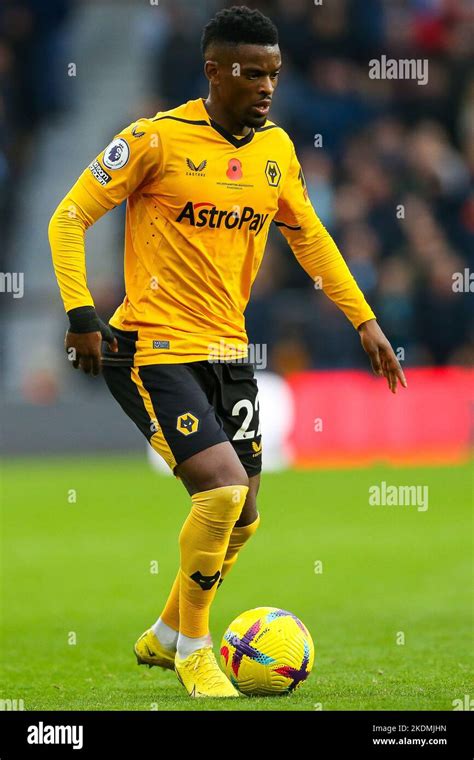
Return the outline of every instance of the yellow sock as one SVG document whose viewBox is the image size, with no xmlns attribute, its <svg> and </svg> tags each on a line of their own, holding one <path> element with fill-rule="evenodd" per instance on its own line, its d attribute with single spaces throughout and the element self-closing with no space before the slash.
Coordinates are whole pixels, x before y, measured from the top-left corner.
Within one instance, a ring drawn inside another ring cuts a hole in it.
<svg viewBox="0 0 474 760">
<path fill-rule="evenodd" d="M 260 523 L 260 515 L 259 514 L 253 523 L 245 526 L 234 526 L 232 530 L 221 573 L 218 585 L 219 587 L 224 578 L 236 562 L 239 552 L 247 541 L 256 531 Z M 179 631 L 179 596 L 180 570 L 178 572 L 163 611 L 160 616 L 163 621 L 174 630 Z"/>
<path fill-rule="evenodd" d="M 243 526 L 234 526 L 229 541 L 228 547 L 222 568 L 221 577 L 219 581 L 219 585 L 235 563 L 241 549 L 248 540 L 256 531 L 260 523 L 260 515 L 257 513 L 257 517 L 253 523 Z"/>
<path fill-rule="evenodd" d="M 160 617 L 163 622 L 176 631 L 179 631 L 179 598 L 180 576 L 180 571 L 179 569 L 174 582 L 172 588 Z"/>
<path fill-rule="evenodd" d="M 192 509 L 182 528 L 179 539 L 180 545 L 179 618 L 179 632 L 189 637 L 201 637 L 209 634 L 209 611 L 216 592 L 231 533 L 245 503 L 248 487 L 241 485 L 231 485 L 197 493 L 192 496 Z"/>
</svg>

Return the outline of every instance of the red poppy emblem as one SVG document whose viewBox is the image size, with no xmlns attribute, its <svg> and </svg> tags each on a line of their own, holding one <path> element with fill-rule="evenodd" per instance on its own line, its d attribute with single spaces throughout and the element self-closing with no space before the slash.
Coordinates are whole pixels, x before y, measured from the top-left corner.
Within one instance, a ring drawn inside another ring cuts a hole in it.
<svg viewBox="0 0 474 760">
<path fill-rule="evenodd" d="M 240 160 L 234 158 L 229 160 L 228 168 L 226 174 L 229 179 L 236 180 L 240 179 L 242 176 L 242 166 Z"/>
</svg>

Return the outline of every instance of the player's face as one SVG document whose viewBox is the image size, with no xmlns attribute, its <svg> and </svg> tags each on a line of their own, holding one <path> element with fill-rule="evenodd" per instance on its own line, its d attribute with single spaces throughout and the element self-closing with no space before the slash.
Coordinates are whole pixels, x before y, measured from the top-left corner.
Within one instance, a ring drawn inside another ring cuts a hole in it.
<svg viewBox="0 0 474 760">
<path fill-rule="evenodd" d="M 216 68 L 217 80 L 215 84 L 219 94 L 219 102 L 235 123 L 248 127 L 258 128 L 264 124 L 268 116 L 273 95 L 278 83 L 278 78 L 281 65 L 281 58 L 279 46 L 241 45 L 235 47 L 223 47 L 218 51 L 219 61 Z"/>
</svg>

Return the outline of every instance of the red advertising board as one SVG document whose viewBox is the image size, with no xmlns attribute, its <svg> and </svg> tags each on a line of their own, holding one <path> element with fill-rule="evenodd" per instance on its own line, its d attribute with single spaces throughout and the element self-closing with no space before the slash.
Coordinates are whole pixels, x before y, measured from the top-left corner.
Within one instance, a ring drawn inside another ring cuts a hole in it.
<svg viewBox="0 0 474 760">
<path fill-rule="evenodd" d="M 474 370 L 454 367 L 407 369 L 408 390 L 400 388 L 395 396 L 389 391 L 385 380 L 361 371 L 316 371 L 296 373 L 286 378 L 294 399 L 294 423 L 287 442 L 293 464 L 300 467 L 359 465 L 381 461 L 399 464 L 427 464 L 465 461 L 472 451 L 474 432 Z"/>
</svg>

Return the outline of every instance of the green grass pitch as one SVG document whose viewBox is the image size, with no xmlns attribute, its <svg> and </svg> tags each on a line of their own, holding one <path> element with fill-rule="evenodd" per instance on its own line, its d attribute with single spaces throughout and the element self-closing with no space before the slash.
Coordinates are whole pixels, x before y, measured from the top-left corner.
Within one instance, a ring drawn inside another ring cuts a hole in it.
<svg viewBox="0 0 474 760">
<path fill-rule="evenodd" d="M 173 672 L 137 666 L 132 651 L 134 640 L 158 617 L 177 569 L 177 537 L 190 503 L 181 483 L 151 471 L 144 458 L 102 457 L 88 459 L 79 458 L 14 460 L 3 465 L 2 654 L 1 699 L 23 699 L 25 710 L 418 710 L 452 710 L 452 701 L 472 692 L 472 610 L 470 592 L 472 577 L 472 482 L 470 466 L 397 469 L 383 466 L 341 471 L 292 471 L 264 474 L 259 497 L 260 527 L 217 593 L 211 619 L 216 653 L 226 626 L 241 611 L 263 605 L 283 607 L 300 616 L 312 633 L 316 651 L 315 667 L 309 679 L 289 697 L 230 700 L 189 700 Z M 430 507 L 424 512 L 408 506 L 369 506 L 368 489 L 384 480 L 390 485 L 428 485 Z M 158 573 L 151 572 L 153 560 L 158 563 Z"/>
</svg>

